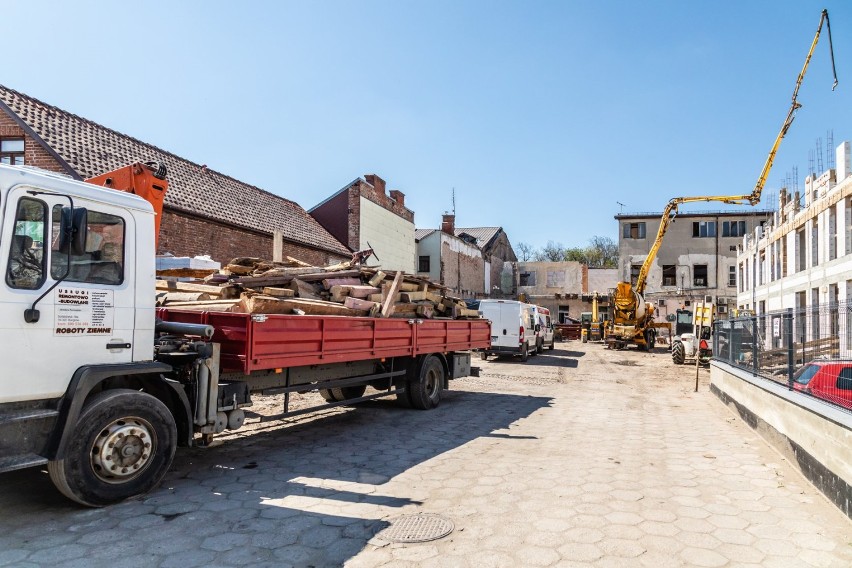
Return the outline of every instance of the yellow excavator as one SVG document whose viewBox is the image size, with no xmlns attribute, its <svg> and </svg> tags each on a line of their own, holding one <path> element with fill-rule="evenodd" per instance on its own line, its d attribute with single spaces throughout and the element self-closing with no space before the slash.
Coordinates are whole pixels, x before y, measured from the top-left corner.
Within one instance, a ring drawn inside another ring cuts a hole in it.
<svg viewBox="0 0 852 568">
<path fill-rule="evenodd" d="M 823 9 L 816 33 L 809 50 L 802 69 L 798 75 L 792 97 L 792 103 L 779 133 L 775 139 L 765 163 L 752 192 L 746 195 L 677 197 L 670 200 L 663 212 L 656 237 L 633 285 L 629 282 L 619 282 L 611 298 L 613 312 L 607 332 L 607 347 L 620 349 L 629 344 L 636 344 L 640 349 L 647 350 L 654 348 L 656 333 L 654 322 L 654 305 L 645 301 L 643 295 L 648 274 L 662 243 L 663 237 L 682 204 L 700 202 L 719 202 L 735 205 L 757 205 L 760 201 L 761 194 L 775 159 L 780 144 L 792 124 L 797 110 L 802 106 L 797 100 L 797 96 L 820 36 L 824 23 L 827 29 L 834 81 L 832 91 L 838 84 L 835 66 L 828 11 Z"/>
</svg>

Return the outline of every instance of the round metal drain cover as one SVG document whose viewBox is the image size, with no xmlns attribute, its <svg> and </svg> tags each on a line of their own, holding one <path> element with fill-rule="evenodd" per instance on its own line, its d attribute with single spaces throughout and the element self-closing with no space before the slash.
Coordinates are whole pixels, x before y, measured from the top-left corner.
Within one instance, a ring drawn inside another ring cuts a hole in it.
<svg viewBox="0 0 852 568">
<path fill-rule="evenodd" d="M 390 525 L 378 533 L 376 537 L 387 542 L 398 543 L 417 543 L 435 540 L 445 537 L 454 530 L 454 524 L 447 518 L 432 514 L 415 514 L 398 517 L 390 521 Z"/>
</svg>

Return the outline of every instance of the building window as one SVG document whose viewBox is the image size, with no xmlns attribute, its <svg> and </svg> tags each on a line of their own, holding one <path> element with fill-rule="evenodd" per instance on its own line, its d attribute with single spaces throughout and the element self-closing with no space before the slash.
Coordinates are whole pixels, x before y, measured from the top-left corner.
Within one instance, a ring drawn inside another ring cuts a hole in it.
<svg viewBox="0 0 852 568">
<path fill-rule="evenodd" d="M 703 221 L 701 222 L 693 222 L 693 237 L 716 237 L 716 221 Z"/>
<path fill-rule="evenodd" d="M 735 287 L 737 284 L 737 266 L 729 266 L 729 272 L 728 287 Z"/>
<path fill-rule="evenodd" d="M 23 138 L 4 138 L 0 140 L 0 164 L 11 165 L 24 165 L 24 156 L 25 146 Z"/>
<path fill-rule="evenodd" d="M 694 281 L 693 285 L 696 287 L 708 287 L 707 277 L 708 273 L 707 269 L 707 265 L 694 265 L 693 268 Z"/>
<path fill-rule="evenodd" d="M 646 239 L 646 226 L 645 222 L 638 222 L 636 223 L 625 223 L 623 226 L 623 239 Z"/>
<path fill-rule="evenodd" d="M 676 265 L 663 265 L 663 275 L 662 286 L 676 286 Z"/>
<path fill-rule="evenodd" d="M 418 272 L 430 272 L 430 256 L 426 255 L 424 256 L 419 256 L 419 265 Z"/>
<path fill-rule="evenodd" d="M 746 221 L 724 221 L 722 229 L 722 237 L 741 237 L 745 235 L 746 231 Z"/>
<path fill-rule="evenodd" d="M 536 286 L 536 272 L 521 272 L 520 275 L 520 286 Z"/>
<path fill-rule="evenodd" d="M 630 280 L 632 285 L 636 285 L 639 274 L 641 270 L 642 265 L 634 264 L 630 266 L 631 268 Z"/>
</svg>

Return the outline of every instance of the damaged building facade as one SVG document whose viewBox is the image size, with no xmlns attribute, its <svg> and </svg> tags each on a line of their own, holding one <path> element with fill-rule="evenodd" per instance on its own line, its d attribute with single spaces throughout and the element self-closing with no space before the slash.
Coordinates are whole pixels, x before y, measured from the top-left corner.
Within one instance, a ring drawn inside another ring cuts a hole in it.
<svg viewBox="0 0 852 568">
<path fill-rule="evenodd" d="M 519 277 L 518 294 L 526 301 L 549 309 L 555 322 L 567 324 L 567 318 L 579 319 L 581 313 L 592 311 L 592 298 L 597 292 L 599 300 L 599 311 L 604 315 L 608 313 L 608 291 L 616 286 L 618 270 L 614 269 L 590 268 L 584 264 L 574 261 L 555 261 L 518 262 Z"/>
</svg>

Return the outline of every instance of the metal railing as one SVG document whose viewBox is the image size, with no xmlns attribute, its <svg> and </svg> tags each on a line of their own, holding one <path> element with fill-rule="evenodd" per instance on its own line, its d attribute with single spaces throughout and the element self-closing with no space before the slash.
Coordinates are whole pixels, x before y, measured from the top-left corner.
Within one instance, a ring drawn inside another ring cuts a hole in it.
<svg viewBox="0 0 852 568">
<path fill-rule="evenodd" d="M 786 385 L 790 390 L 800 392 L 852 413 L 852 301 L 815 307 L 782 310 L 748 317 L 716 321 L 714 329 L 713 340 L 713 358 L 749 371 L 755 375 Z"/>
</svg>

